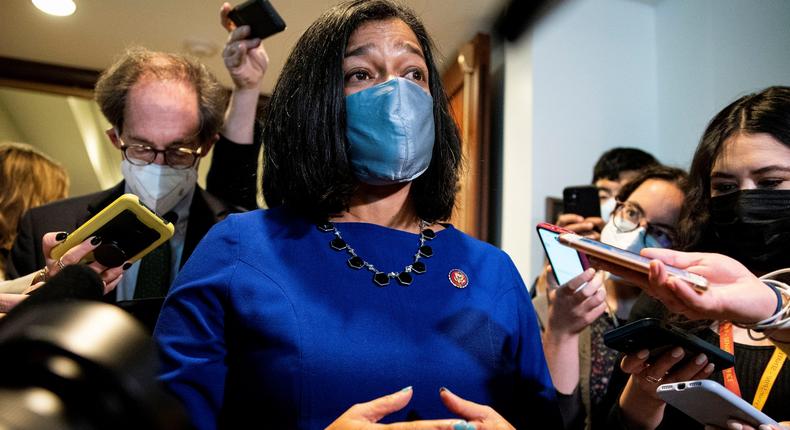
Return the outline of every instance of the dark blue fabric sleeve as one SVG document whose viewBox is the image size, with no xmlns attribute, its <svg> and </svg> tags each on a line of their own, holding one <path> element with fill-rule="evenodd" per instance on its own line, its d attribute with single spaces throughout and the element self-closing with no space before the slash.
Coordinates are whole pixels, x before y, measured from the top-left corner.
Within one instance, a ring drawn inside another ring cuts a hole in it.
<svg viewBox="0 0 790 430">
<path fill-rule="evenodd" d="M 234 221 L 232 217 L 214 226 L 200 243 L 178 276 L 164 303 L 154 334 L 159 347 L 161 360 L 160 381 L 177 397 L 181 399 L 196 429 L 216 429 L 219 412 L 222 405 L 226 374 L 225 317 L 228 287 L 232 284 L 237 262 L 238 245 L 237 234 L 233 227 Z"/>
</svg>

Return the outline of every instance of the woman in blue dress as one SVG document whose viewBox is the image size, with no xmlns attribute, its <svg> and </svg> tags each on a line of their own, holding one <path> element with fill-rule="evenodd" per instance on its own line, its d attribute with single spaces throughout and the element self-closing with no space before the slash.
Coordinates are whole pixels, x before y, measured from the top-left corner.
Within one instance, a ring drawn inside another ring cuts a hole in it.
<svg viewBox="0 0 790 430">
<path fill-rule="evenodd" d="M 200 429 L 248 427 L 295 429 L 476 429 L 557 428 L 559 416 L 528 291 L 507 254 L 446 224 L 453 208 L 461 161 L 459 133 L 451 117 L 427 32 L 412 12 L 387 0 L 355 0 L 341 3 L 323 14 L 299 39 L 272 94 L 263 129 L 264 154 L 262 186 L 269 209 L 230 216 L 207 235 L 183 269 L 165 302 L 155 333 L 163 358 L 161 381 L 185 403 L 193 424 Z"/>
</svg>

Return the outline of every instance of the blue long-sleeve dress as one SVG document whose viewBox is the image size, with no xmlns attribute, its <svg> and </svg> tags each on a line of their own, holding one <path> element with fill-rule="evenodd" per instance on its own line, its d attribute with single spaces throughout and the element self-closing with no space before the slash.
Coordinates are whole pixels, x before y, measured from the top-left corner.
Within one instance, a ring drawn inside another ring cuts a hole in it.
<svg viewBox="0 0 790 430">
<path fill-rule="evenodd" d="M 453 417 L 440 401 L 439 390 L 443 386 L 472 401 L 490 405 L 518 428 L 542 428 L 559 422 L 554 391 L 542 351 L 536 319 L 526 288 L 507 254 L 448 225 L 429 243 L 435 254 L 424 260 L 428 272 L 414 275 L 414 283 L 404 287 L 393 281 L 386 288 L 373 284 L 371 271 L 351 269 L 347 264 L 348 254 L 328 246 L 334 234 L 318 230 L 315 225 L 280 208 L 232 215 L 212 229 L 183 268 L 165 302 L 155 333 L 162 357 L 161 381 L 184 403 L 195 426 L 200 429 L 237 428 L 242 422 L 246 428 L 323 429 L 351 406 L 413 385 L 414 397 L 404 409 L 385 418 L 382 422 Z M 337 223 L 338 230 L 360 256 L 383 271 L 399 271 L 412 262 L 419 240 L 419 235 L 365 223 Z M 468 276 L 467 288 L 456 288 L 448 275 L 456 268 Z"/>
</svg>

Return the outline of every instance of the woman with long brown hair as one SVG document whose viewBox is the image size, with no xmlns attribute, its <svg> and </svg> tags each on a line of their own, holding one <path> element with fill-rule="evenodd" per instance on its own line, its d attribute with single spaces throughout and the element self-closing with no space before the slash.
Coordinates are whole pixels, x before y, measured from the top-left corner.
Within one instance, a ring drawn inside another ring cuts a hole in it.
<svg viewBox="0 0 790 430">
<path fill-rule="evenodd" d="M 5 266 L 6 258 L 15 238 L 19 221 L 24 213 L 29 209 L 49 202 L 67 197 L 69 185 L 68 175 L 63 166 L 30 145 L 18 143 L 0 143 L 0 280 L 5 279 Z"/>
</svg>

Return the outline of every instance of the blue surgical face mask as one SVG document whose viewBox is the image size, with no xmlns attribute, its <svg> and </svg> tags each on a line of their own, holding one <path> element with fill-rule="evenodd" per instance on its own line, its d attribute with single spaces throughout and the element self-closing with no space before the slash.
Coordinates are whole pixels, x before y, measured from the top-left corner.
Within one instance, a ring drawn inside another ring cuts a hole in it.
<svg viewBox="0 0 790 430">
<path fill-rule="evenodd" d="M 395 78 L 383 83 L 350 95 L 346 97 L 347 128 L 346 132 L 349 145 L 349 156 L 353 172 L 359 181 L 373 185 L 384 185 L 407 182 L 415 179 L 427 170 L 431 160 L 435 136 L 432 97 L 422 87 L 404 78 Z"/>
</svg>

